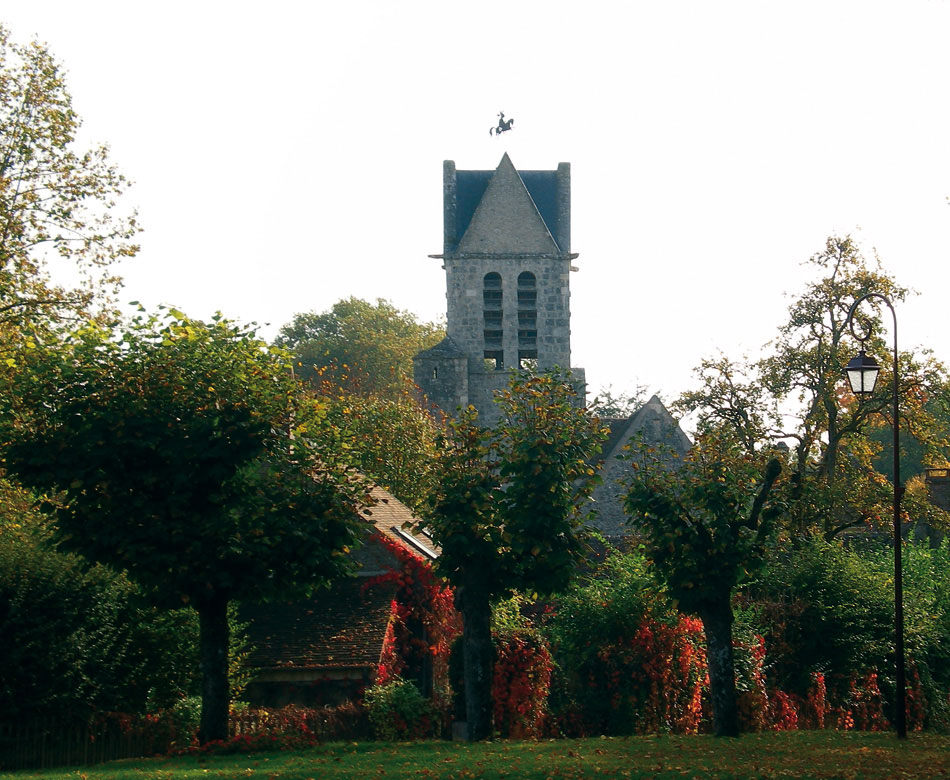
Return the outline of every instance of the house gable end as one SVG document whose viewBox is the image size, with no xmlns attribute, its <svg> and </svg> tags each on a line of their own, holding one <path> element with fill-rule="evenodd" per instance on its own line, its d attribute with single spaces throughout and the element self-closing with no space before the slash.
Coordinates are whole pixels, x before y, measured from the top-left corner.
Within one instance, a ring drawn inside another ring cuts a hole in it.
<svg viewBox="0 0 950 780">
<path fill-rule="evenodd" d="M 631 467 L 622 458 L 626 445 L 638 438 L 647 444 L 662 445 L 670 448 L 681 458 L 691 449 L 692 443 L 657 396 L 653 397 L 626 420 L 617 419 L 608 421 L 611 433 L 605 452 L 605 460 L 601 471 L 602 481 L 593 494 L 595 518 L 592 525 L 608 539 L 618 541 L 629 533 L 623 506 L 624 481 Z"/>
</svg>

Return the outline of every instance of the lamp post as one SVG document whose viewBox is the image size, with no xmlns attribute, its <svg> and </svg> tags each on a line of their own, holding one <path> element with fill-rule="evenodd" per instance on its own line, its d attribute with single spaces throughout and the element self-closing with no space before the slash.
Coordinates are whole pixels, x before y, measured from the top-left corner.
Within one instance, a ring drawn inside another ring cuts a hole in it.
<svg viewBox="0 0 950 780">
<path fill-rule="evenodd" d="M 871 335 L 871 328 L 862 336 L 855 332 L 854 316 L 859 305 L 868 299 L 877 299 L 885 303 L 892 313 L 894 338 L 893 359 L 893 516 L 894 550 L 896 686 L 896 731 L 898 738 L 905 739 L 907 735 L 906 726 L 906 686 L 904 652 L 904 632 L 902 578 L 902 543 L 900 510 L 903 488 L 900 479 L 899 414 L 897 330 L 896 312 L 888 297 L 878 293 L 869 293 L 856 300 L 849 311 L 846 322 L 855 338 L 862 344 L 859 354 L 850 361 L 845 369 L 852 391 L 860 398 L 873 392 L 881 368 L 872 357 L 866 355 L 864 345 Z"/>
</svg>

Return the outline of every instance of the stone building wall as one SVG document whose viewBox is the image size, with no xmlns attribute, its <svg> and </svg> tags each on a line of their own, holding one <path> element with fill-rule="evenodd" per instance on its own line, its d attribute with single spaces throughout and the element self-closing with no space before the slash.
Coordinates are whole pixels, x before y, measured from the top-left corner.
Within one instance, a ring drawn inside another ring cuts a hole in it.
<svg viewBox="0 0 950 780">
<path fill-rule="evenodd" d="M 678 457 L 685 456 L 691 447 L 692 443 L 657 396 L 653 397 L 628 418 L 605 420 L 610 430 L 610 437 L 603 451 L 605 462 L 601 470 L 602 482 L 594 489 L 593 500 L 594 518 L 592 524 L 607 540 L 615 543 L 629 535 L 628 519 L 622 507 L 630 473 L 630 463 L 622 458 L 628 445 L 634 448 L 638 442 L 667 448 Z M 635 457 L 635 450 L 629 453 L 630 457 Z"/>
<path fill-rule="evenodd" d="M 461 350 L 447 337 L 439 344 L 418 354 L 413 359 L 413 373 L 414 383 L 424 390 L 427 403 L 447 412 L 466 407 L 469 403 L 469 359 Z"/>
<path fill-rule="evenodd" d="M 555 171 L 517 171 L 506 154 L 495 171 L 458 171 L 453 161 L 443 163 L 444 229 L 442 262 L 446 274 L 447 342 L 415 357 L 414 378 L 429 400 L 450 413 L 459 405 L 474 404 L 486 426 L 499 419 L 492 399 L 494 392 L 507 386 L 512 368 L 570 368 L 570 275 L 575 255 L 570 252 L 570 165 L 562 162 Z M 458 376 L 458 364 L 449 364 L 463 356 L 467 364 L 465 380 Z M 573 368 L 575 380 L 584 383 L 584 370 Z"/>
<path fill-rule="evenodd" d="M 929 498 L 932 503 L 940 509 L 950 513 L 950 469 L 942 468 L 932 468 L 925 471 L 925 479 Z M 924 522 L 918 522 L 914 534 L 916 542 L 926 540 L 932 548 L 939 546 L 945 536 L 941 531 Z"/>
<path fill-rule="evenodd" d="M 569 367 L 571 358 L 570 339 L 570 260 L 502 257 L 480 258 L 467 257 L 462 259 L 445 259 L 447 286 L 447 333 L 466 355 L 481 358 L 484 347 L 485 315 L 485 274 L 498 273 L 501 279 L 504 368 L 516 368 L 519 348 L 518 276 L 526 271 L 535 275 L 537 292 L 537 345 L 539 366 L 545 368 L 556 366 Z"/>
</svg>

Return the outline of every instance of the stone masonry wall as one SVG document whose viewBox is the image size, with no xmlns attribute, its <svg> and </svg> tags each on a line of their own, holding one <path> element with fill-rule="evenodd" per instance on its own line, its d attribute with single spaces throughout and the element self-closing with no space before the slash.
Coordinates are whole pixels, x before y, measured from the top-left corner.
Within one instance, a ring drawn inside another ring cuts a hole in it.
<svg viewBox="0 0 950 780">
<path fill-rule="evenodd" d="M 484 278 L 487 273 L 496 272 L 502 276 L 502 321 L 505 368 L 516 368 L 518 363 L 518 275 L 527 270 L 536 276 L 537 302 L 537 344 L 539 367 L 544 368 L 555 366 L 570 367 L 570 300 L 569 283 L 570 261 L 561 259 L 496 257 L 445 259 L 447 282 L 447 333 L 461 350 L 472 358 L 482 358 L 484 350 Z"/>
<path fill-rule="evenodd" d="M 433 404 L 451 415 L 457 408 L 465 408 L 469 404 L 468 359 L 463 357 L 427 357 L 423 355 L 415 357 L 413 366 L 414 382 L 421 390 L 427 403 Z"/>
<path fill-rule="evenodd" d="M 538 202 L 534 200 L 506 154 L 489 179 L 487 171 L 457 171 L 453 161 L 443 162 L 444 231 L 443 266 L 446 273 L 446 306 L 447 336 L 466 365 L 465 377 L 460 376 L 461 367 L 442 354 L 421 354 L 416 357 L 415 380 L 432 401 L 451 414 L 460 405 L 473 404 L 478 410 L 483 424 L 491 425 L 499 419 L 493 399 L 494 392 L 507 387 L 511 370 L 519 368 L 520 353 L 536 361 L 538 369 L 571 368 L 570 321 L 570 165 L 562 162 L 555 171 L 526 172 Z M 491 272 L 501 276 L 500 324 L 493 318 L 486 329 L 485 308 L 498 313 L 497 286 L 487 308 L 485 276 Z M 535 302 L 519 304 L 519 275 L 528 271 L 534 275 Z M 573 369 L 575 381 L 584 387 L 584 370 Z M 518 330 L 535 331 L 537 337 L 520 340 Z M 519 312 L 535 311 L 536 321 L 519 318 Z M 502 335 L 486 342 L 486 330 Z M 490 365 L 485 362 L 486 350 L 493 355 Z M 501 356 L 500 365 L 494 362 L 494 356 Z"/>
</svg>

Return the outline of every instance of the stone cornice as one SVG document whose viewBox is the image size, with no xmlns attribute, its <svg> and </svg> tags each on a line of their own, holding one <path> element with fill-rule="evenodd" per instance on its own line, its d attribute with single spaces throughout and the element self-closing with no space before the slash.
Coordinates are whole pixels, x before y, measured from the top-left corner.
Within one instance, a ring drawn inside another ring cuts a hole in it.
<svg viewBox="0 0 950 780">
<path fill-rule="evenodd" d="M 447 260 L 479 260 L 486 259 L 491 260 L 508 259 L 519 260 L 532 259 L 573 260 L 578 257 L 580 253 L 514 253 L 510 252 L 488 253 L 481 252 L 477 253 L 465 252 L 461 253 L 429 254 L 428 258 Z"/>
</svg>

